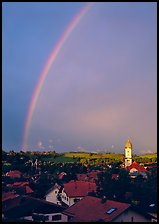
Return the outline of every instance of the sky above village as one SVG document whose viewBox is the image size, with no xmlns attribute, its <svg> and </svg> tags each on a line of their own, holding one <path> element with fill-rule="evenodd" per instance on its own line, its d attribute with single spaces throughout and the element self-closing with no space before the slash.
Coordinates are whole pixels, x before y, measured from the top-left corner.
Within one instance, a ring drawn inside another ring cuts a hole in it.
<svg viewBox="0 0 159 224">
<path fill-rule="evenodd" d="M 36 103 L 28 131 L 26 142 L 26 150 L 32 150 L 47 151 L 54 150 L 58 152 L 73 151 L 98 151 L 124 153 L 125 142 L 130 137 L 133 147 L 134 154 L 157 152 L 157 3 L 143 2 L 121 3 L 103 3 L 93 3 L 88 10 L 80 19 L 78 23 L 71 32 L 59 51 L 47 74 Z M 87 3 L 83 2 L 2 2 L 2 148 L 6 151 L 12 150 L 21 151 L 29 108 L 41 74 L 50 56 L 60 39 L 81 10 L 85 8 Z"/>
</svg>

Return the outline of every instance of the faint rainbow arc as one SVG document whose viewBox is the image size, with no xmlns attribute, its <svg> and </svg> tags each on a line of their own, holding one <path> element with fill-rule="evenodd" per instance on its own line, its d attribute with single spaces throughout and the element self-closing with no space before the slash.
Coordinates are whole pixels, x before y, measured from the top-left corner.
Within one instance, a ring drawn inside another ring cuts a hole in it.
<svg viewBox="0 0 159 224">
<path fill-rule="evenodd" d="M 50 55 L 48 60 L 41 74 L 37 84 L 30 103 L 29 107 L 25 124 L 24 129 L 23 140 L 22 145 L 22 149 L 25 150 L 26 148 L 27 140 L 30 126 L 33 115 L 38 99 L 43 85 L 49 71 L 49 70 L 51 67 L 61 49 L 63 45 L 70 35 L 74 29 L 78 24 L 82 18 L 87 12 L 91 6 L 92 4 L 92 2 L 88 2 L 81 11 L 77 14 L 73 20 L 66 29 L 61 37 L 55 46 L 55 47 Z"/>
</svg>

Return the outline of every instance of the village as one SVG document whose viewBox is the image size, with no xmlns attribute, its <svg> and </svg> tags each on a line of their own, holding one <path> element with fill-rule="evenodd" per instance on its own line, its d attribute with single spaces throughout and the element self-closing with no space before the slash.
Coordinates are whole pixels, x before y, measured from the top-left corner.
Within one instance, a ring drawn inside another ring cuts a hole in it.
<svg viewBox="0 0 159 224">
<path fill-rule="evenodd" d="M 133 159 L 132 152 L 132 144 L 129 138 L 125 145 L 124 162 L 120 161 L 114 162 L 103 161 L 95 163 L 93 159 L 86 163 L 81 163 L 79 159 L 72 162 L 62 162 L 54 163 L 49 161 L 44 162 L 39 158 L 46 155 L 39 153 L 38 160 L 34 154 L 34 159 L 30 159 L 25 152 L 16 153 L 12 151 L 8 153 L 3 151 L 2 158 L 2 216 L 3 222 L 19 221 L 30 222 L 157 222 L 157 161 L 151 161 L 144 163 L 139 163 Z"/>
</svg>

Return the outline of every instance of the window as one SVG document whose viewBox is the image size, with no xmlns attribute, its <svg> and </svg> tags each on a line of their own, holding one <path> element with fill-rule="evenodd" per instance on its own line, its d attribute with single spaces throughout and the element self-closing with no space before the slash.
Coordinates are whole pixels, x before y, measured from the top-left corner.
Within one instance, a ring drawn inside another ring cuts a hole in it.
<svg viewBox="0 0 159 224">
<path fill-rule="evenodd" d="M 118 209 L 116 208 L 112 208 L 110 209 L 105 212 L 106 214 L 110 214 L 116 210 Z"/>
<path fill-rule="evenodd" d="M 61 220 L 61 215 L 55 215 L 53 216 L 52 217 L 52 221 Z"/>
<path fill-rule="evenodd" d="M 32 214 L 32 217 L 35 222 L 38 221 L 36 222 L 43 221 L 43 222 L 49 220 L 49 216 L 42 215 L 36 214 Z"/>
<path fill-rule="evenodd" d="M 45 217 L 46 219 L 44 220 L 49 220 L 49 216 L 47 214 Z"/>
<path fill-rule="evenodd" d="M 79 201 L 81 200 L 79 199 L 74 199 L 74 203 L 78 202 Z"/>
<path fill-rule="evenodd" d="M 150 204 L 149 207 L 154 207 L 156 205 L 154 204 Z"/>
</svg>

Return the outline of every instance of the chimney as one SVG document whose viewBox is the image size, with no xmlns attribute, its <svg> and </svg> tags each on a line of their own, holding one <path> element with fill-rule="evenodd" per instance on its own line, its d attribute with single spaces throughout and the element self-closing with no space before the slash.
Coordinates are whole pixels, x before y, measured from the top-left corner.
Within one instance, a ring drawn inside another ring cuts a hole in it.
<svg viewBox="0 0 159 224">
<path fill-rule="evenodd" d="M 105 203 L 107 200 L 106 196 L 104 196 L 106 195 L 102 196 L 101 203 Z"/>
</svg>

